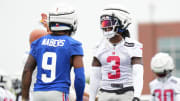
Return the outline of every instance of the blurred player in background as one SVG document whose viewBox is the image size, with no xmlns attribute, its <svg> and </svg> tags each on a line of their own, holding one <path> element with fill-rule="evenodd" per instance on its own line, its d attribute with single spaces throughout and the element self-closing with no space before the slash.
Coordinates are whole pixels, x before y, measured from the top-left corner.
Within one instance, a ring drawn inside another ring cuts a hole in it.
<svg viewBox="0 0 180 101">
<path fill-rule="evenodd" d="M 47 18 L 47 14 L 45 13 L 41 13 L 41 18 L 40 23 L 46 28 L 48 33 L 52 33 L 51 32 L 48 26 Z"/>
<path fill-rule="evenodd" d="M 128 28 L 131 23 L 131 18 L 130 13 L 126 9 L 121 6 L 117 5 L 110 5 L 103 10 L 100 19 L 101 28 L 103 32 L 105 39 L 100 42 L 96 47 L 92 64 L 92 73 L 90 76 L 90 100 L 88 101 L 95 101 L 96 93 L 97 95 L 98 90 L 100 90 L 98 98 L 98 101 L 140 101 L 140 98 L 143 86 L 143 76 L 142 53 L 142 44 L 130 38 L 130 34 Z"/>
<path fill-rule="evenodd" d="M 32 42 L 42 37 L 43 36 L 48 35 L 46 34 L 50 34 L 48 32 L 42 29 L 34 29 L 30 34 L 29 38 L 29 42 L 31 46 Z"/>
<path fill-rule="evenodd" d="M 22 87 L 21 89 L 22 85 L 21 87 L 21 81 L 20 80 L 16 78 L 17 79 L 13 79 L 12 82 L 14 91 L 16 95 L 16 101 L 21 101 L 22 97 L 21 99 L 22 95 Z"/>
<path fill-rule="evenodd" d="M 151 67 L 152 71 L 156 74 L 157 78 L 154 80 L 149 83 L 151 84 L 149 84 L 152 97 L 152 101 L 180 101 L 180 79 L 176 77 L 172 76 L 172 71 L 174 70 L 175 66 L 172 58 L 168 53 L 164 53 L 160 52 L 161 53 L 157 53 L 154 57 L 153 55 L 151 62 Z"/>
<path fill-rule="evenodd" d="M 6 98 L 5 87 L 4 88 L 6 81 L 3 80 L 3 76 L 4 75 L 0 74 L 0 101 L 3 101 L 8 98 Z"/>
<path fill-rule="evenodd" d="M 53 33 L 42 37 L 35 41 L 31 44 L 31 49 L 30 54 L 24 68 L 22 79 L 22 99 L 26 101 L 27 100 L 29 99 L 29 89 L 31 81 L 32 72 L 33 72 L 36 66 L 37 66 L 37 78 L 36 82 L 34 86 L 33 101 L 68 101 L 69 99 L 69 86 L 71 85 L 70 74 L 71 69 L 72 65 L 74 67 L 75 77 L 74 85 L 76 92 L 76 100 L 78 101 L 82 101 L 85 83 L 85 79 L 83 61 L 83 50 L 81 44 L 81 43 L 70 37 L 73 33 L 75 33 L 77 26 L 77 21 L 76 14 L 75 10 L 71 9 L 66 6 L 62 6 L 64 7 L 56 8 L 55 11 L 49 13 L 48 25 L 50 30 Z"/>
<path fill-rule="evenodd" d="M 15 101 L 15 94 L 14 94 L 10 91 L 10 87 L 8 87 L 8 79 L 7 75 L 3 75 L 5 74 L 1 71 L 0 72 L 0 101 Z"/>
</svg>

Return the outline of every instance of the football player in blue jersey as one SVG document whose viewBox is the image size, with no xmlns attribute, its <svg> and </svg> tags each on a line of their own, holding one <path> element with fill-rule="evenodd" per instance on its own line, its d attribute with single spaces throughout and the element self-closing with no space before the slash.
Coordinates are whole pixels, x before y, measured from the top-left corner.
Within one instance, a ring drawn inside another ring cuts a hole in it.
<svg viewBox="0 0 180 101">
<path fill-rule="evenodd" d="M 33 70 L 37 67 L 37 79 L 35 85 L 34 83 L 34 88 L 33 101 L 68 101 L 69 99 L 69 88 L 71 84 L 70 74 L 71 70 L 71 67 L 74 67 L 75 78 L 74 85 L 76 93 L 76 100 L 78 101 L 82 101 L 84 91 L 85 83 L 85 78 L 83 60 L 83 53 L 82 44 L 78 41 L 70 37 L 73 33 L 74 34 L 77 28 L 77 19 L 75 10 L 67 6 L 59 6 L 61 7 L 55 9 L 54 12 L 49 12 L 48 17 L 48 24 L 49 28 L 52 33 L 42 37 L 32 42 L 31 47 L 30 53 L 24 67 L 22 78 L 22 100 L 24 101 L 28 101 L 29 99 L 29 89 L 31 81 L 32 75 Z"/>
</svg>

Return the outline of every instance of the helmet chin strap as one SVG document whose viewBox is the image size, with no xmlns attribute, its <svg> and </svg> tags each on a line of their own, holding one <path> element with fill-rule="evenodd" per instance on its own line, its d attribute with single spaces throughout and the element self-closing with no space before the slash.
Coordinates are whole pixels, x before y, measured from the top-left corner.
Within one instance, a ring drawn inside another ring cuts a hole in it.
<svg viewBox="0 0 180 101">
<path fill-rule="evenodd" d="M 110 39 L 116 35 L 117 33 L 112 30 L 113 31 L 103 32 L 105 38 Z"/>
</svg>

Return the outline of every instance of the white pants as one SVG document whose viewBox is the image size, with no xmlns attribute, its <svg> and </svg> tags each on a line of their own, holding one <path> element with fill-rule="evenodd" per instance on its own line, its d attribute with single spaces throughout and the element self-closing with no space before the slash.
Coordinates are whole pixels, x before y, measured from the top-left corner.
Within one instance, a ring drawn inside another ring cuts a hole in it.
<svg viewBox="0 0 180 101">
<path fill-rule="evenodd" d="M 134 94 L 133 96 L 133 91 L 128 91 L 122 94 L 111 93 L 105 92 L 100 92 L 98 99 L 98 101 L 132 101 Z"/>
<path fill-rule="evenodd" d="M 69 97 L 68 94 L 62 93 L 64 92 L 56 91 L 36 91 L 34 92 L 33 93 L 33 101 L 69 101 Z"/>
</svg>

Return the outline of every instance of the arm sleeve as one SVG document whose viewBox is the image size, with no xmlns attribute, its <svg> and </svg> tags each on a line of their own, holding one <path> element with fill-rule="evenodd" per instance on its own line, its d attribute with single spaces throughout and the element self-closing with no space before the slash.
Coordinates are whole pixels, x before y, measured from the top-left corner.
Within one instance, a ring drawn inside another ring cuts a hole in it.
<svg viewBox="0 0 180 101">
<path fill-rule="evenodd" d="M 90 78 L 90 96 L 89 101 L 95 101 L 96 96 L 98 91 L 99 86 L 100 87 L 101 73 L 101 68 L 99 67 L 92 67 L 91 71 L 92 69 L 91 73 Z"/>
<path fill-rule="evenodd" d="M 74 69 L 75 77 L 74 86 L 76 94 L 76 101 L 83 101 L 83 97 L 85 85 L 85 80 L 84 67 L 79 67 L 81 68 L 76 68 Z"/>
<path fill-rule="evenodd" d="M 143 86 L 143 73 L 144 75 L 143 65 L 139 64 L 134 64 L 133 67 L 133 79 L 134 93 L 134 97 L 136 97 L 140 98 L 142 92 Z"/>
</svg>

